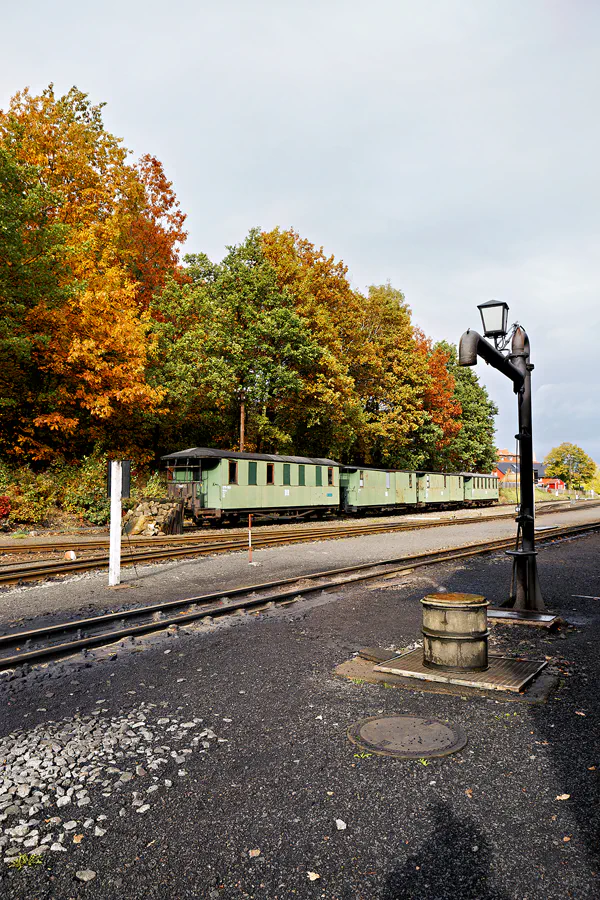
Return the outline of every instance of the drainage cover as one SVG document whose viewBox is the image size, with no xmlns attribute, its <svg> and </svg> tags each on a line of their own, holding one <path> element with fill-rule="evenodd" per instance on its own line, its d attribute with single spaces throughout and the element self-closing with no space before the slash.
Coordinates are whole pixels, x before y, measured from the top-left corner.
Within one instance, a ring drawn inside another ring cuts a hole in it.
<svg viewBox="0 0 600 900">
<path fill-rule="evenodd" d="M 367 752 L 401 758 L 413 758 L 442 757 L 456 752 L 466 745 L 467 739 L 463 730 L 458 726 L 448 724 L 437 719 L 408 716 L 384 716 L 363 719 L 351 726 L 348 731 L 349 739 Z"/>
</svg>

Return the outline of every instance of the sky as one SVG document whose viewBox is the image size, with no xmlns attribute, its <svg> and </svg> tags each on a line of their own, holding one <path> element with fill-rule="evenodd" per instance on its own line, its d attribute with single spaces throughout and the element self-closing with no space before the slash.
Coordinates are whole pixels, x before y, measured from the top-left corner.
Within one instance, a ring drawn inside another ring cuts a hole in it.
<svg viewBox="0 0 600 900">
<path fill-rule="evenodd" d="M 67 0 L 6 5 L 0 72 L 0 108 L 5 108 L 14 92 L 27 86 L 36 94 L 52 81 L 60 94 L 76 84 L 95 102 L 105 101 L 104 122 L 138 156 L 149 151 L 162 161 L 188 219 L 187 252 L 203 251 L 217 261 L 254 226 L 292 228 L 346 263 L 355 289 L 389 281 L 404 292 L 415 322 L 433 338 L 457 342 L 468 326 L 481 331 L 477 304 L 496 297 L 510 304 L 509 322 L 519 321 L 529 333 L 533 363 L 534 445 L 538 459 L 563 440 L 577 443 L 600 463 L 600 253 L 600 115 L 600 4 L 595 0 L 368 0 L 177 0 L 169 5 L 155 0 L 107 0 L 95 5 Z M 514 447 L 516 401 L 509 380 L 480 362 L 476 370 L 498 406 L 497 446 Z"/>
</svg>

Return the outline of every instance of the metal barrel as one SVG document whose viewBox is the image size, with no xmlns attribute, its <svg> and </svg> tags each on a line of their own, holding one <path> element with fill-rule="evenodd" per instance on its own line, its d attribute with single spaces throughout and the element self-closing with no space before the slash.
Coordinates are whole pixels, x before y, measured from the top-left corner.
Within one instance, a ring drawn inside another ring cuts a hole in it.
<svg viewBox="0 0 600 900">
<path fill-rule="evenodd" d="M 488 645 L 487 610 L 488 602 L 484 596 L 462 593 L 442 593 L 425 596 L 421 601 L 423 608 L 423 662 L 425 667 L 451 669 L 458 671 L 482 671 L 488 668 Z"/>
</svg>

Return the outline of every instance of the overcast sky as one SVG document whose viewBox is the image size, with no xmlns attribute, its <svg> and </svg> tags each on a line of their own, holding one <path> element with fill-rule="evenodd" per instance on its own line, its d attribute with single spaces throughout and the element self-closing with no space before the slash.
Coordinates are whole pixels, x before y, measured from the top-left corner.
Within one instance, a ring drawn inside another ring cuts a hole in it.
<svg viewBox="0 0 600 900">
<path fill-rule="evenodd" d="M 0 75 L 0 106 L 27 84 L 37 93 L 52 81 L 60 93 L 75 85 L 106 105 L 104 123 L 138 155 L 148 151 L 161 158 L 188 218 L 188 251 L 202 250 L 217 260 L 254 225 L 291 227 L 346 262 L 355 288 L 388 281 L 405 292 L 416 323 L 434 338 L 456 341 L 468 326 L 479 328 L 477 304 L 494 296 L 509 302 L 511 322 L 518 319 L 530 333 L 534 371 L 534 442 L 538 459 L 560 441 L 575 441 L 600 462 L 599 286 L 600 4 L 595 0 L 288 0 L 108 0 L 92 5 L 73 0 L 30 0 L 5 10 Z M 480 362 L 477 368 L 499 408 L 498 446 L 514 446 L 516 404 L 509 381 Z"/>
</svg>

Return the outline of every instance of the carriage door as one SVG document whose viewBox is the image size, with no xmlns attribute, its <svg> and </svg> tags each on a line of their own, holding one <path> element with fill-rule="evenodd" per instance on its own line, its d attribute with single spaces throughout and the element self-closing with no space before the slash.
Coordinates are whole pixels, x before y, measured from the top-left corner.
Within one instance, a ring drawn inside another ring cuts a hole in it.
<svg viewBox="0 0 600 900">
<path fill-rule="evenodd" d="M 198 467 L 194 467 L 193 472 L 194 495 L 198 506 L 202 509 L 207 508 L 207 480 L 200 464 Z"/>
<path fill-rule="evenodd" d="M 347 510 L 348 506 L 348 498 L 349 478 L 349 474 L 340 472 L 339 478 L 340 500 L 340 505 L 342 510 Z"/>
</svg>

